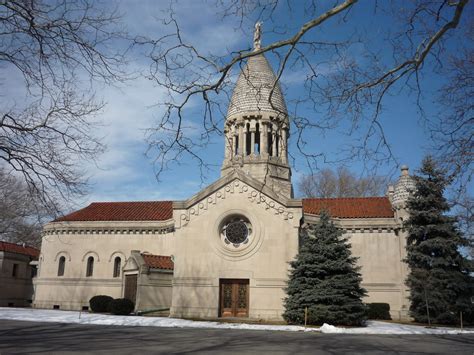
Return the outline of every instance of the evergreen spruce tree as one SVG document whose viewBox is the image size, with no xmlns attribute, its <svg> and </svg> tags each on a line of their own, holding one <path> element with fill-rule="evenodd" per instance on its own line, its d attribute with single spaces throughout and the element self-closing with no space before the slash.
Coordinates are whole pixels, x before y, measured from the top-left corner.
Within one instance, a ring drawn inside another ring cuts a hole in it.
<svg viewBox="0 0 474 355">
<path fill-rule="evenodd" d="M 463 311 L 465 321 L 474 321 L 471 300 L 473 285 L 473 279 L 470 275 L 472 264 L 460 253 L 460 247 L 466 246 L 467 240 L 463 238 L 456 226 L 456 219 L 445 214 L 449 211 L 449 206 L 443 194 L 448 182 L 443 171 L 438 168 L 431 157 L 427 157 L 423 161 L 420 171 L 421 176 L 414 176 L 416 189 L 407 202 L 407 206 L 410 216 L 405 224 L 408 232 L 407 243 L 407 262 L 409 266 L 409 274 L 407 280 L 407 285 L 410 289 L 410 314 L 417 322 L 428 322 L 428 312 L 431 323 L 452 324 L 459 323 L 459 312 Z"/>
<path fill-rule="evenodd" d="M 309 227 L 307 232 L 302 237 L 302 245 L 298 254 L 292 263 L 285 301 L 285 311 L 283 316 L 288 323 L 297 324 L 304 324 L 305 308 L 308 307 L 308 324 L 325 324 L 362 325 L 365 320 L 365 307 L 361 299 L 367 293 L 361 286 L 361 276 L 356 265 L 357 258 L 351 256 L 350 245 L 331 221 L 327 213 L 323 211 L 319 223 Z"/>
</svg>

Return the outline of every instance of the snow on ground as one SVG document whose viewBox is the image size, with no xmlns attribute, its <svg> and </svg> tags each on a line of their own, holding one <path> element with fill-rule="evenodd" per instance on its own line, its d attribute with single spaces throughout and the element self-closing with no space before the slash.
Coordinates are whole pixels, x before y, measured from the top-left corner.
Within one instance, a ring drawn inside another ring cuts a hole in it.
<svg viewBox="0 0 474 355">
<path fill-rule="evenodd" d="M 130 326 L 147 326 L 162 327 L 185 328 L 237 329 L 258 330 L 298 331 L 304 331 L 305 327 L 295 326 L 253 324 L 227 323 L 204 321 L 196 321 L 165 317 L 122 316 L 91 313 L 86 313 L 75 311 L 49 310 L 26 308 L 10 308 L 0 307 L 0 319 L 20 320 L 42 322 L 76 323 L 81 324 L 109 325 Z M 318 331 L 320 328 L 307 328 L 306 331 Z"/>
<path fill-rule="evenodd" d="M 75 311 L 47 310 L 27 308 L 10 308 L 0 307 L 0 319 L 46 322 L 73 323 L 82 324 L 132 326 L 144 326 L 186 328 L 229 329 L 263 330 L 284 331 L 300 331 L 330 333 L 345 334 L 461 334 L 461 329 L 449 328 L 428 328 L 421 326 L 399 324 L 375 321 L 371 321 L 367 322 L 367 327 L 353 328 L 343 328 L 325 324 L 319 328 L 305 328 L 301 326 L 228 323 L 219 322 L 197 321 L 163 317 L 119 316 L 79 312 Z M 474 330 L 464 330 L 462 334 L 474 334 Z"/>
<path fill-rule="evenodd" d="M 458 328 L 450 328 L 444 327 L 428 328 L 424 326 L 420 326 L 405 324 L 401 324 L 377 321 L 368 321 L 367 327 L 347 328 L 337 327 L 325 323 L 318 329 L 323 333 L 353 334 L 394 334 L 398 335 L 409 334 L 474 334 L 474 330 L 472 329 L 462 331 Z"/>
</svg>

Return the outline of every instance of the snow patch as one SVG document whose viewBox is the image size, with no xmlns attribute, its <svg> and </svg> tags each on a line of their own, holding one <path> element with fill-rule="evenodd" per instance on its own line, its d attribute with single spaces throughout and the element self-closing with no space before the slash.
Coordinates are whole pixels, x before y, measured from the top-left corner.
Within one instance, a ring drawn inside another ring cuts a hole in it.
<svg viewBox="0 0 474 355">
<path fill-rule="evenodd" d="M 367 321 L 366 327 L 346 328 L 338 327 L 324 323 L 319 329 L 322 333 L 333 334 L 391 334 L 395 335 L 418 334 L 474 334 L 474 330 L 470 329 L 461 331 L 460 329 L 442 327 L 430 328 L 423 326 L 410 325 L 376 321 Z"/>
<path fill-rule="evenodd" d="M 318 332 L 332 334 L 445 334 L 474 334 L 474 330 L 471 329 L 462 331 L 460 329 L 440 327 L 441 328 L 429 328 L 421 326 L 409 325 L 375 321 L 368 321 L 366 327 L 350 328 L 337 327 L 326 323 L 319 328 L 305 328 L 301 326 L 228 323 L 201 321 L 195 321 L 165 317 L 118 316 L 101 314 L 87 313 L 72 311 L 50 310 L 26 308 L 12 308 L 0 307 L 0 319 L 40 322 L 50 322 L 84 324 L 101 325 L 130 326 L 142 326 L 184 328 L 230 329 L 260 330 L 281 331 L 293 331 Z"/>
<path fill-rule="evenodd" d="M 10 308 L 0 307 L 0 319 L 21 320 L 27 321 L 69 323 L 82 324 L 108 325 L 127 326 L 146 326 L 161 327 L 184 328 L 230 329 L 263 330 L 286 331 L 319 331 L 319 328 L 306 328 L 299 326 L 270 325 L 254 324 L 228 323 L 205 321 L 193 321 L 189 320 L 165 317 L 122 316 L 90 313 L 86 313 L 75 311 L 49 310 L 26 308 Z"/>
</svg>

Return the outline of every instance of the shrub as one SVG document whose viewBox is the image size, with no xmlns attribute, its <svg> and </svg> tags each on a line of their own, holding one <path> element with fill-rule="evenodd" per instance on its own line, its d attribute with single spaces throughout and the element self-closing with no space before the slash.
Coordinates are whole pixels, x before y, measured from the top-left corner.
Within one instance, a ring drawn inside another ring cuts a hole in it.
<svg viewBox="0 0 474 355">
<path fill-rule="evenodd" d="M 367 309 L 368 315 L 367 313 L 368 319 L 388 320 L 391 320 L 390 312 L 390 307 L 388 303 L 369 303 Z"/>
<path fill-rule="evenodd" d="M 131 313 L 134 309 L 135 305 L 134 304 L 131 300 L 124 298 L 120 298 L 118 299 L 114 299 L 110 304 L 110 312 L 115 315 L 127 315 Z"/>
<path fill-rule="evenodd" d="M 109 306 L 113 298 L 109 296 L 105 295 L 98 295 L 93 297 L 89 300 L 90 308 L 93 312 L 98 313 L 104 313 L 109 311 Z"/>
</svg>

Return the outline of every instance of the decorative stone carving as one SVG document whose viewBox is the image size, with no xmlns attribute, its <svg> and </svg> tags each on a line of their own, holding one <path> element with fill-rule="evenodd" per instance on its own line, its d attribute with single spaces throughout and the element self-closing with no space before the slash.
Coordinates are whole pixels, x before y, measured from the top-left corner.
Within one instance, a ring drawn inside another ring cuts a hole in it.
<svg viewBox="0 0 474 355">
<path fill-rule="evenodd" d="M 237 179 L 236 179 L 200 202 L 194 205 L 181 214 L 177 224 L 176 228 L 184 227 L 193 219 L 202 214 L 220 201 L 235 193 L 242 194 L 246 194 L 249 201 L 260 206 L 267 211 L 275 215 L 279 215 L 285 220 L 292 220 L 294 217 L 293 213 L 284 206 L 259 191 Z"/>
<path fill-rule="evenodd" d="M 261 27 L 262 23 L 260 22 L 256 22 L 255 26 L 254 37 L 254 50 L 258 50 L 261 49 Z"/>
</svg>

